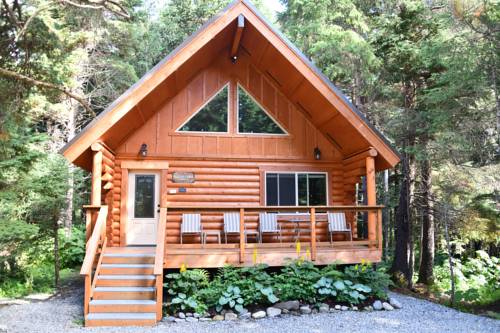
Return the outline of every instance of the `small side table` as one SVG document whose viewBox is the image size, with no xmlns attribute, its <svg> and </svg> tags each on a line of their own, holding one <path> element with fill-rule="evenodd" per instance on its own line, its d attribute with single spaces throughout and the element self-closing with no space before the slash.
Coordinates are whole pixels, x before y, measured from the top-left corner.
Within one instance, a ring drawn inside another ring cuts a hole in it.
<svg viewBox="0 0 500 333">
<path fill-rule="evenodd" d="M 207 236 L 216 236 L 219 244 L 221 244 L 221 236 L 220 231 L 216 230 L 206 230 L 208 231 L 203 231 L 203 244 L 206 244 Z"/>
<path fill-rule="evenodd" d="M 256 230 L 245 230 L 245 243 L 248 243 L 247 238 L 248 240 L 248 235 L 255 237 L 257 243 L 259 242 L 260 236 L 259 232 Z"/>
</svg>

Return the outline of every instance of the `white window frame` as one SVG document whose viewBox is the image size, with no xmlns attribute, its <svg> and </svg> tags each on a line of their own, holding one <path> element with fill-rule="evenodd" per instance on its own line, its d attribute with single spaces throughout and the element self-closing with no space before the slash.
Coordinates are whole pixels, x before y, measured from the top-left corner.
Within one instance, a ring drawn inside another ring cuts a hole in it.
<svg viewBox="0 0 500 333">
<path fill-rule="evenodd" d="M 236 127 L 236 132 L 238 135 L 261 136 L 279 136 L 281 137 L 290 135 L 286 129 L 281 125 L 279 121 L 272 116 L 268 110 L 264 107 L 254 98 L 252 94 L 248 91 L 239 83 L 237 83 L 236 88 Z M 265 114 L 271 118 L 271 120 L 285 133 L 254 133 L 240 132 L 239 125 L 239 87 L 262 109 Z"/>
<path fill-rule="evenodd" d="M 230 102 L 231 91 L 230 90 L 230 82 L 228 82 L 224 85 L 215 93 L 186 120 L 175 130 L 176 133 L 187 134 L 191 134 L 195 133 L 197 134 L 201 133 L 216 134 L 229 134 L 230 132 L 231 117 Z M 227 118 L 226 131 L 222 132 L 204 131 L 182 131 L 181 129 L 193 118 L 208 104 L 225 88 L 229 89 L 228 90 L 227 97 Z"/>
<path fill-rule="evenodd" d="M 264 171 L 264 201 L 267 207 L 267 174 L 294 174 L 295 178 L 295 205 L 293 206 L 300 207 L 309 207 L 309 205 L 305 206 L 299 206 L 298 195 L 298 174 L 321 174 L 325 175 L 325 179 L 326 201 L 325 205 L 328 206 L 329 198 L 329 188 L 328 190 L 329 179 L 328 172 L 324 172 L 314 171 L 310 172 L 306 171 Z M 279 205 L 279 176 L 277 182 L 278 189 L 277 193 L 278 203 Z M 308 186 L 307 188 L 308 192 L 309 190 Z M 309 185 L 309 179 L 308 182 Z"/>
</svg>

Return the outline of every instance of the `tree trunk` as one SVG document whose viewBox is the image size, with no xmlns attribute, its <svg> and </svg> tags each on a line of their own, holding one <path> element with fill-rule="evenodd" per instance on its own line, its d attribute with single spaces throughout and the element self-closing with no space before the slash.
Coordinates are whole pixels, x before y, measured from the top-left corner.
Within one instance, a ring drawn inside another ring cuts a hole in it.
<svg viewBox="0 0 500 333">
<path fill-rule="evenodd" d="M 390 271 L 397 279 L 401 281 L 411 287 L 412 279 L 412 215 L 413 181 L 415 173 L 415 160 L 413 156 L 406 154 L 402 161 L 402 173 L 403 177 L 400 190 L 399 202 L 395 218 L 395 251 L 394 260 Z"/>
<path fill-rule="evenodd" d="M 384 182 L 384 196 L 383 203 L 385 207 L 383 210 L 382 220 L 383 228 L 383 259 L 386 260 L 388 259 L 389 239 L 388 240 L 389 230 L 389 202 L 390 197 L 389 194 L 389 171 L 385 169 L 383 176 Z"/>
<path fill-rule="evenodd" d="M 450 238 L 449 234 L 448 221 L 448 208 L 445 203 L 444 212 L 444 231 L 447 250 L 448 255 L 449 267 L 450 271 L 451 293 L 451 306 L 454 307 L 455 305 L 455 285 L 454 270 L 454 266 L 452 258 L 452 254 Z"/>
<path fill-rule="evenodd" d="M 59 218 L 57 217 L 58 218 L 54 218 L 53 230 L 54 244 L 54 282 L 55 288 L 59 288 L 59 283 L 60 275 L 59 277 L 60 268 L 59 247 L 59 240 L 58 236 L 59 224 L 58 222 Z M 57 213 L 56 216 L 58 215 Z"/>
<path fill-rule="evenodd" d="M 435 250 L 435 230 L 433 205 L 432 182 L 432 166 L 430 160 L 427 159 L 422 162 L 422 179 L 423 195 L 424 205 L 423 203 L 422 234 L 419 273 L 418 282 L 429 285 L 433 283 L 433 269 Z"/>
</svg>

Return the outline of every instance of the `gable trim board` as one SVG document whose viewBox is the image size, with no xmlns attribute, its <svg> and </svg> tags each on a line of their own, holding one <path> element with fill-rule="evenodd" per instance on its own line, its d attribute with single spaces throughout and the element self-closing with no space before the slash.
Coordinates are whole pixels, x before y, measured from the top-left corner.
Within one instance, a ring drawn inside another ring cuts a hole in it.
<svg viewBox="0 0 500 333">
<path fill-rule="evenodd" d="M 173 74 L 193 55 L 205 46 L 230 24 L 237 20 L 239 15 L 243 15 L 248 22 L 277 49 L 281 56 L 287 59 L 295 68 L 345 119 L 367 142 L 379 152 L 379 156 L 391 167 L 395 166 L 400 160 L 400 156 L 397 151 L 393 149 L 385 137 L 374 127 L 367 120 L 337 88 L 284 36 L 267 22 L 254 6 L 245 0 L 235 0 L 205 24 L 201 28 L 166 57 L 116 100 L 61 149 L 61 153 L 70 161 L 74 162 L 87 152 L 93 142 L 97 141 L 115 124 L 130 112 L 137 108 L 138 104 L 158 86 Z"/>
</svg>

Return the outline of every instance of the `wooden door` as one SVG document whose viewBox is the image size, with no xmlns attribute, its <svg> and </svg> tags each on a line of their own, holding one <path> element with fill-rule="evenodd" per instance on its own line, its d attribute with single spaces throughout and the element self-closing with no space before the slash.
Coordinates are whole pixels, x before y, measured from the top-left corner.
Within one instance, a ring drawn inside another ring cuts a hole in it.
<svg viewBox="0 0 500 333">
<path fill-rule="evenodd" d="M 133 171 L 129 173 L 128 185 L 129 183 L 128 194 L 128 212 L 127 233 L 126 237 L 127 241 L 127 245 L 151 245 L 156 243 L 156 236 L 159 214 L 160 174 L 156 172 L 146 171 Z"/>
</svg>

